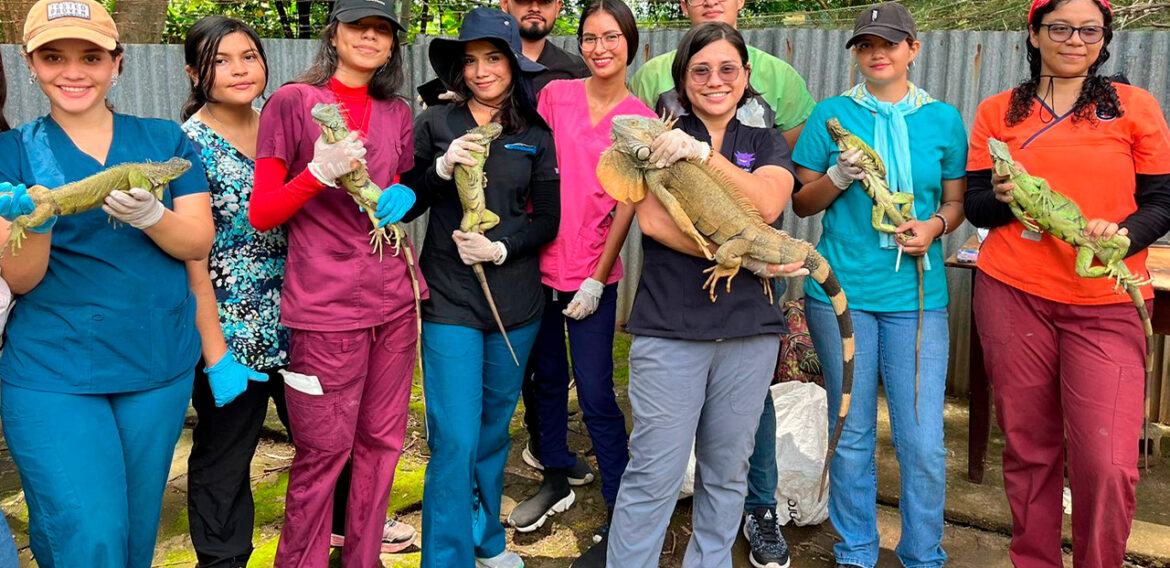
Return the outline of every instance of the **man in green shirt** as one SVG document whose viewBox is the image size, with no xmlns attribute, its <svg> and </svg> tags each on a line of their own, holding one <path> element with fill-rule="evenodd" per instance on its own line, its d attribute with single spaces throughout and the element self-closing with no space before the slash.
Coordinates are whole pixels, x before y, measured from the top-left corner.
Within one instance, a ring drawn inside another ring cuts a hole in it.
<svg viewBox="0 0 1170 568">
<path fill-rule="evenodd" d="M 756 568 L 789 568 L 790 557 L 787 545 L 781 533 L 776 511 L 777 464 L 775 457 L 775 412 L 769 393 L 759 425 L 754 452 L 751 456 L 743 531 L 750 544 L 750 561 Z M 748 46 L 751 88 L 762 94 L 746 102 L 737 112 L 736 118 L 744 125 L 756 127 L 774 127 L 792 149 L 815 103 L 802 77 L 786 62 L 754 47 Z M 676 51 L 671 51 L 647 61 L 632 77 L 630 89 L 638 98 L 661 114 L 681 115 L 686 113 L 679 103 L 671 71 Z M 682 13 L 690 19 L 692 26 L 711 21 L 720 21 L 736 27 L 739 13 L 746 0 L 680 0 Z"/>
<path fill-rule="evenodd" d="M 756 127 L 773 126 L 783 135 L 790 148 L 794 146 L 805 121 L 811 112 L 815 102 L 807 89 L 805 82 L 789 64 L 775 56 L 748 45 L 751 72 L 750 85 L 761 94 L 743 105 L 736 115 L 742 124 Z M 671 51 L 647 61 L 633 76 L 630 87 L 634 95 L 656 111 L 674 111 L 675 116 L 683 113 L 678 105 L 671 73 L 675 52 Z M 695 25 L 709 21 L 721 21 L 736 27 L 739 12 L 746 0 L 680 0 L 682 12 Z"/>
</svg>

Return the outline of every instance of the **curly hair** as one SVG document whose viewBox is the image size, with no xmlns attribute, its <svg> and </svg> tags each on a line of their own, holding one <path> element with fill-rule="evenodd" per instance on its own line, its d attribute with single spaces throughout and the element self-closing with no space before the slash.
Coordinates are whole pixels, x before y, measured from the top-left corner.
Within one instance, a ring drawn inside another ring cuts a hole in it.
<svg viewBox="0 0 1170 568">
<path fill-rule="evenodd" d="M 1098 116 L 1114 118 L 1124 115 L 1115 87 L 1109 77 L 1098 75 L 1098 71 L 1110 57 L 1108 46 L 1113 36 L 1111 12 L 1095 2 L 1103 15 L 1105 28 L 1102 48 L 1097 59 L 1090 67 L 1078 97 L 1072 108 L 1072 119 L 1074 123 L 1085 120 L 1096 122 Z M 1004 120 L 1009 127 L 1020 123 L 1030 116 L 1037 96 L 1041 77 L 1041 56 L 1037 47 L 1033 46 L 1026 35 L 1025 40 L 1026 53 L 1031 76 L 1012 90 L 1009 107 Z M 1034 33 L 1040 33 L 1040 24 L 1044 16 L 1069 0 L 1058 0 L 1048 4 L 1037 10 L 1029 23 L 1029 29 Z"/>
</svg>

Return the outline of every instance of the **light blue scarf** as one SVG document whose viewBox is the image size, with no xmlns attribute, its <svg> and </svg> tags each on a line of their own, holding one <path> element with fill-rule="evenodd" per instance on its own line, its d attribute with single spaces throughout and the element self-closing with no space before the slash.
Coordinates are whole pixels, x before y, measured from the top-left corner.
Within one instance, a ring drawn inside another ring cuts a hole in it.
<svg viewBox="0 0 1170 568">
<path fill-rule="evenodd" d="M 886 168 L 886 181 L 891 191 L 913 193 L 913 186 L 910 147 L 910 142 L 905 117 L 914 113 L 920 108 L 935 101 L 930 94 L 910 83 L 908 94 L 896 104 L 880 101 L 873 96 L 862 82 L 845 92 L 842 96 L 848 97 L 858 105 L 876 114 L 874 149 L 882 159 Z M 882 248 L 892 249 L 897 247 L 894 235 L 880 232 Z"/>
</svg>

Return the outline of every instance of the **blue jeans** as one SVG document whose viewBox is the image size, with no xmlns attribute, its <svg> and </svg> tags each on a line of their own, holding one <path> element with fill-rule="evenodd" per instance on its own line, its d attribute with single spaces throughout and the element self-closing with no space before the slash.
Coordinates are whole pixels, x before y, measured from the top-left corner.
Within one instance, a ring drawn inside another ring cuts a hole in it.
<svg viewBox="0 0 1170 568">
<path fill-rule="evenodd" d="M 777 509 L 776 493 L 778 478 L 778 466 L 776 460 L 776 417 L 770 389 L 764 403 L 764 409 L 761 415 L 756 433 L 754 450 L 749 460 L 748 489 L 745 505 L 745 511 L 750 512 L 757 508 Z"/>
<path fill-rule="evenodd" d="M 504 470 L 511 442 L 509 425 L 519 398 L 524 369 L 538 330 L 539 322 L 508 330 L 508 334 L 521 365 L 516 366 L 499 331 L 488 332 L 462 326 L 423 322 L 426 415 L 431 458 L 425 474 L 422 527 L 422 566 L 427 568 L 475 566 L 475 557 L 491 558 L 505 551 L 505 534 L 500 518 Z"/>
<path fill-rule="evenodd" d="M 569 355 L 566 351 L 566 326 L 578 398 L 597 458 L 601 475 L 602 495 L 608 507 L 612 509 L 617 497 L 620 480 L 625 470 L 629 456 L 624 414 L 616 402 L 613 379 L 613 353 L 617 292 L 617 284 L 605 286 L 597 312 L 580 321 L 568 318 L 562 313 L 573 297 L 572 292 L 557 292 L 545 286 L 546 303 L 539 332 L 530 362 L 535 374 L 536 408 L 528 411 L 538 413 L 540 434 L 534 448 L 542 464 L 547 468 L 568 470 L 576 464 L 577 456 L 569 450 L 567 440 L 569 384 Z"/>
<path fill-rule="evenodd" d="M 871 568 L 877 563 L 879 547 L 876 510 L 877 488 L 875 457 L 878 379 L 879 369 L 885 388 L 893 435 L 893 442 L 901 473 L 901 494 L 899 502 L 903 534 L 895 551 L 905 568 L 942 566 L 947 557 L 941 546 L 943 531 L 943 509 L 945 498 L 946 451 L 943 441 L 943 412 L 949 345 L 946 309 L 924 312 L 920 363 L 921 377 L 916 420 L 915 407 L 915 346 L 917 322 L 916 311 L 874 312 L 851 310 L 856 340 L 855 373 L 851 407 L 830 471 L 829 517 L 843 540 L 833 548 L 837 562 Z M 841 342 L 836 319 L 830 304 L 806 298 L 806 313 L 810 334 L 825 371 L 830 428 L 834 428 L 841 398 L 842 363 Z"/>
</svg>

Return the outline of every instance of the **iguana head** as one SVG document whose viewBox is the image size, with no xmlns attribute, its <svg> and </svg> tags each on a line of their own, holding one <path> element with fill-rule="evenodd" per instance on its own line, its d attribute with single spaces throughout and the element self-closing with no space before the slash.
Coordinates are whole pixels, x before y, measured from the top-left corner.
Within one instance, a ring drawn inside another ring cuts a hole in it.
<svg viewBox="0 0 1170 568">
<path fill-rule="evenodd" d="M 488 122 L 484 124 L 468 130 L 469 134 L 473 133 L 481 135 L 481 139 L 477 141 L 478 144 L 485 147 L 501 135 L 502 131 L 502 124 L 495 122 Z"/>
<path fill-rule="evenodd" d="M 131 187 L 142 188 L 152 192 L 156 197 L 161 199 L 163 189 L 170 182 L 176 179 L 188 171 L 192 163 L 182 158 L 174 157 L 164 162 L 153 162 L 137 164 L 129 164 L 132 168 L 128 175 Z"/>
<path fill-rule="evenodd" d="M 1014 162 L 1007 144 L 992 137 L 988 137 L 988 149 L 992 162 L 993 170 L 997 175 L 1010 176 Z"/>
<path fill-rule="evenodd" d="M 635 115 L 620 115 L 612 119 L 611 130 L 611 135 L 613 142 L 611 148 L 632 158 L 641 168 L 646 165 L 651 153 L 650 147 L 653 140 L 673 127 L 673 120 L 646 117 Z"/>
<path fill-rule="evenodd" d="M 311 110 L 311 117 L 322 126 L 334 130 L 347 128 L 338 105 L 334 104 L 318 103 Z"/>
<path fill-rule="evenodd" d="M 851 149 L 859 149 L 863 152 L 857 162 L 858 166 L 875 172 L 879 178 L 884 178 L 886 174 L 885 166 L 879 155 L 865 142 L 842 126 L 837 118 L 831 118 L 826 121 L 826 128 L 831 138 L 837 145 L 840 152 L 844 152 Z"/>
</svg>

